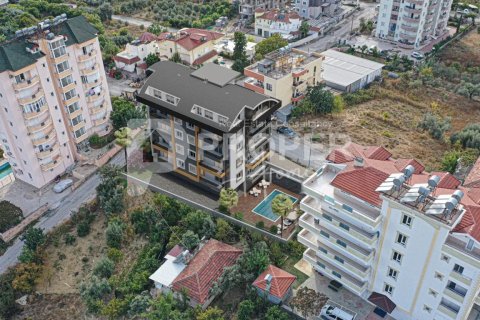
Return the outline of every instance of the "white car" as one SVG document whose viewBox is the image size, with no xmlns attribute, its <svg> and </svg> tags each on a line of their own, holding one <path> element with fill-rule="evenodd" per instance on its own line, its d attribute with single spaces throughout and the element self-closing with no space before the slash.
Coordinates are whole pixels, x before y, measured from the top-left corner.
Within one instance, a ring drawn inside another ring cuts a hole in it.
<svg viewBox="0 0 480 320">
<path fill-rule="evenodd" d="M 66 179 L 59 182 L 53 187 L 53 191 L 57 193 L 61 193 L 62 192 L 68 188 L 73 185 L 73 180 L 71 179 Z"/>
<path fill-rule="evenodd" d="M 423 54 L 420 53 L 416 51 L 414 51 L 411 53 L 411 57 L 415 58 L 416 59 L 422 59 L 424 58 Z"/>
<path fill-rule="evenodd" d="M 355 316 L 343 310 L 338 307 L 326 304 L 321 310 L 320 316 L 322 319 L 329 320 L 354 320 Z"/>
</svg>

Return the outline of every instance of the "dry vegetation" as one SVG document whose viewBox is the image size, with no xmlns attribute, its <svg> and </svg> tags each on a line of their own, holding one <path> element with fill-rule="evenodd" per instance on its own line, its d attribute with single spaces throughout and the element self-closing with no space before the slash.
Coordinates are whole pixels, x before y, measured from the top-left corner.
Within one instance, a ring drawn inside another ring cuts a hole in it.
<svg viewBox="0 0 480 320">
<path fill-rule="evenodd" d="M 480 34 L 474 30 L 466 36 L 457 42 L 445 49 L 440 56 L 440 59 L 449 65 L 454 62 L 459 62 L 463 67 L 476 66 L 480 66 Z"/>
</svg>

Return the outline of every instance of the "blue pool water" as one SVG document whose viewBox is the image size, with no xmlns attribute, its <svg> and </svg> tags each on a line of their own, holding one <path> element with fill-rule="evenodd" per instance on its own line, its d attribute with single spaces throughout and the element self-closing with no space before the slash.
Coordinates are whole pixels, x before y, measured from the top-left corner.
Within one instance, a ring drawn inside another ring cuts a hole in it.
<svg viewBox="0 0 480 320">
<path fill-rule="evenodd" d="M 278 220 L 279 216 L 273 212 L 271 207 L 271 203 L 276 196 L 280 194 L 286 194 L 276 189 L 273 191 L 261 202 L 252 210 L 254 213 L 262 216 L 274 222 Z M 287 194 L 285 195 L 289 196 L 294 204 L 298 201 L 298 199 L 294 197 Z"/>
<path fill-rule="evenodd" d="M 12 174 L 12 170 L 9 164 L 7 162 L 7 165 L 2 165 L 0 169 L 0 179 L 1 179 L 10 174 L 11 172 Z"/>
</svg>

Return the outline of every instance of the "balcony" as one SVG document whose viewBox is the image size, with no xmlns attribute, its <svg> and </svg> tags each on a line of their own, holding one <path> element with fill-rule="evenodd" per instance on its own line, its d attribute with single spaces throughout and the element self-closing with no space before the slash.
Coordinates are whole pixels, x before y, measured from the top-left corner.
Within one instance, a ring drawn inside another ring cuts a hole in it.
<svg viewBox="0 0 480 320">
<path fill-rule="evenodd" d="M 96 107 L 91 107 L 89 108 L 89 112 L 91 115 L 95 115 L 101 112 L 102 111 L 106 110 L 105 106 L 102 103 L 100 106 Z"/>
<path fill-rule="evenodd" d="M 244 87 L 258 93 L 264 94 L 264 87 L 263 83 L 260 82 L 253 78 L 247 78 L 244 82 Z"/>
<path fill-rule="evenodd" d="M 83 62 L 96 57 L 97 51 L 94 49 L 92 49 L 89 53 L 80 55 L 78 57 L 78 61 Z"/>
<path fill-rule="evenodd" d="M 269 141 L 269 135 L 263 134 L 259 135 L 257 135 L 248 142 L 248 147 L 250 151 L 252 151 L 256 149 L 264 143 Z"/>
<path fill-rule="evenodd" d="M 413 17 L 407 15 L 403 15 L 402 18 L 402 20 L 408 23 L 418 24 L 419 22 L 419 17 L 415 17 L 411 18 Z"/>
<path fill-rule="evenodd" d="M 408 14 L 412 14 L 419 15 L 422 11 L 420 7 L 420 9 L 416 8 L 412 8 L 412 7 L 405 6 L 404 9 L 404 11 Z"/>
<path fill-rule="evenodd" d="M 46 158 L 58 155 L 60 151 L 60 149 L 57 143 L 55 143 L 51 148 L 47 150 L 41 151 L 36 152 L 37 158 L 41 160 Z"/>
<path fill-rule="evenodd" d="M 98 63 L 94 63 L 93 66 L 91 66 L 87 68 L 81 69 L 81 75 L 86 76 L 91 75 L 98 71 L 99 70 L 99 66 Z"/>
<path fill-rule="evenodd" d="M 109 120 L 107 116 L 104 116 L 106 117 L 96 120 L 93 121 L 95 127 L 96 127 L 106 124 L 108 121 Z"/>
<path fill-rule="evenodd" d="M 294 81 L 292 86 L 294 91 L 300 91 L 302 92 L 306 90 L 307 89 L 307 85 L 306 81 Z"/>
<path fill-rule="evenodd" d="M 66 69 L 61 72 L 57 72 L 58 78 L 61 79 L 70 75 L 74 73 L 73 72 L 72 68 L 67 68 L 69 69 Z"/>
<path fill-rule="evenodd" d="M 61 162 L 61 157 L 62 156 L 58 155 L 57 156 L 53 158 L 51 162 L 44 164 L 39 165 L 41 166 L 42 171 L 46 171 L 51 170 L 58 166 Z"/>
<path fill-rule="evenodd" d="M 447 296 L 460 304 L 463 304 L 465 295 L 465 293 L 458 291 L 447 286 L 443 292 L 445 296 Z"/>
<path fill-rule="evenodd" d="M 464 275 L 452 270 L 451 274 L 450 272 L 450 277 L 457 281 L 462 283 L 464 284 L 468 287 L 470 287 L 471 283 L 472 283 L 472 279 Z"/>
<path fill-rule="evenodd" d="M 412 26 L 404 24 L 402 24 L 401 27 L 401 29 L 406 31 L 409 32 L 415 32 L 417 31 L 417 27 L 416 26 Z"/>
<path fill-rule="evenodd" d="M 295 78 L 299 77 L 307 73 L 308 73 L 308 69 L 306 69 L 302 67 L 303 68 L 294 68 L 292 71 L 292 76 Z"/>
<path fill-rule="evenodd" d="M 49 135 L 45 135 L 38 138 L 34 138 L 33 137 L 32 142 L 34 146 L 38 146 L 43 144 L 47 142 L 54 141 L 52 140 L 56 139 L 56 134 L 54 130 L 52 130 L 52 131 L 47 134 Z"/>
<path fill-rule="evenodd" d="M 44 105 L 40 107 L 38 112 L 33 112 L 23 113 L 23 116 L 25 120 L 31 120 L 43 115 L 48 111 L 48 106 L 46 105 Z"/>
<path fill-rule="evenodd" d="M 68 114 L 68 118 L 71 120 L 72 120 L 82 114 L 83 112 L 82 108 L 78 108 L 80 109 L 74 111 L 74 112 Z"/>
<path fill-rule="evenodd" d="M 44 95 L 43 89 L 39 88 L 33 95 L 28 97 L 22 98 L 18 98 L 18 102 L 22 105 L 24 105 L 32 103 L 37 101 L 43 97 Z"/>
<path fill-rule="evenodd" d="M 253 169 L 255 168 L 264 161 L 267 160 L 271 153 L 265 150 L 261 152 L 258 155 L 251 159 L 247 161 L 246 168 L 249 169 Z"/>
<path fill-rule="evenodd" d="M 104 108 L 102 111 L 95 114 L 91 116 L 91 119 L 94 120 L 101 120 L 107 117 L 107 110 Z"/>
<path fill-rule="evenodd" d="M 306 96 L 302 93 L 298 93 L 291 96 L 293 97 L 291 99 L 292 103 L 295 103 L 300 101 Z"/>
<path fill-rule="evenodd" d="M 416 4 L 414 5 L 422 7 L 424 3 L 424 1 L 422 0 L 408 0 L 408 3 L 412 4 Z"/>
<path fill-rule="evenodd" d="M 438 308 L 438 311 L 452 319 L 456 319 L 457 318 L 458 310 L 449 306 L 442 302 L 441 302 Z"/>
<path fill-rule="evenodd" d="M 42 123 L 37 125 L 30 125 L 32 126 L 27 125 L 27 131 L 31 134 L 39 132 L 43 132 L 45 134 L 49 133 L 53 127 L 53 122 L 51 118 L 49 118 Z"/>
<path fill-rule="evenodd" d="M 39 77 L 40 76 L 36 75 L 19 83 L 14 83 L 13 86 L 16 91 L 17 91 L 29 88 L 39 83 Z"/>
<path fill-rule="evenodd" d="M 61 87 L 61 91 L 64 93 L 65 93 L 75 88 L 76 87 L 76 83 L 74 82 L 71 83 L 63 87 Z"/>
<path fill-rule="evenodd" d="M 208 159 L 204 159 L 200 161 L 200 165 L 204 170 L 217 177 L 222 178 L 225 176 L 226 172 L 223 168 L 219 166 L 212 161 L 208 161 Z"/>
<path fill-rule="evenodd" d="M 87 103 L 93 103 L 101 100 L 104 99 L 105 95 L 103 91 L 99 94 L 96 94 L 86 97 Z"/>
<path fill-rule="evenodd" d="M 88 90 L 95 86 L 101 85 L 102 83 L 100 76 L 99 77 L 99 78 L 89 82 L 85 83 L 83 83 L 83 88 L 86 90 Z"/>
</svg>

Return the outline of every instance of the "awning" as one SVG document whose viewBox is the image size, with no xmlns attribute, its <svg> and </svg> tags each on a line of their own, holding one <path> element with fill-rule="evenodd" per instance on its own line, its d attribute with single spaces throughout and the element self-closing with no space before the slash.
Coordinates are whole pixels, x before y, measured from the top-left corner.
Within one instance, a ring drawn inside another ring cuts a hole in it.
<svg viewBox="0 0 480 320">
<path fill-rule="evenodd" d="M 376 306 L 389 313 L 393 312 L 393 311 L 396 307 L 396 305 L 391 299 L 384 295 L 376 292 L 373 292 L 368 299 L 368 301 L 369 301 L 376 305 Z"/>
</svg>

